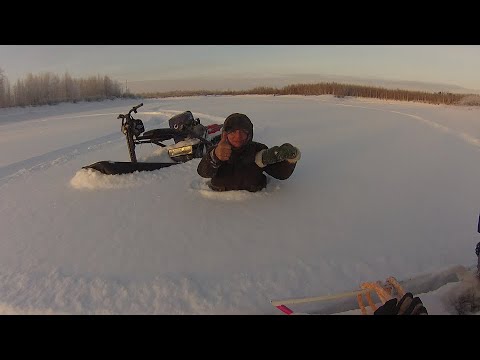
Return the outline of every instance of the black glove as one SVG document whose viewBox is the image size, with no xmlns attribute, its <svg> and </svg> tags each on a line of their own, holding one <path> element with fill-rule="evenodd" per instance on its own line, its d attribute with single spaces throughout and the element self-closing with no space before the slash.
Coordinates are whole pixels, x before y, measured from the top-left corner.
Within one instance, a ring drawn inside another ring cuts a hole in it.
<svg viewBox="0 0 480 360">
<path fill-rule="evenodd" d="M 375 311 L 373 315 L 428 315 L 427 311 L 419 297 L 413 297 L 412 293 L 407 293 L 399 300 L 395 298 L 389 300 Z"/>
<path fill-rule="evenodd" d="M 286 143 L 280 146 L 275 146 L 266 150 L 262 154 L 262 161 L 264 165 L 267 165 L 279 162 L 284 160 L 293 159 L 297 158 L 299 151 L 296 147 L 288 143 Z"/>
</svg>

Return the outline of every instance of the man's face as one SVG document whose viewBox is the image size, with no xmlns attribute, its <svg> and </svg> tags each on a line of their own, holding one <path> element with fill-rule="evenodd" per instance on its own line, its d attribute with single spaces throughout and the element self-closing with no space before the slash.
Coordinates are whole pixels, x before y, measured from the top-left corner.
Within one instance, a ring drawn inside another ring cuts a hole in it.
<svg viewBox="0 0 480 360">
<path fill-rule="evenodd" d="M 242 129 L 237 129 L 227 133 L 227 138 L 230 144 L 235 148 L 239 148 L 245 145 L 249 135 L 247 131 Z"/>
</svg>

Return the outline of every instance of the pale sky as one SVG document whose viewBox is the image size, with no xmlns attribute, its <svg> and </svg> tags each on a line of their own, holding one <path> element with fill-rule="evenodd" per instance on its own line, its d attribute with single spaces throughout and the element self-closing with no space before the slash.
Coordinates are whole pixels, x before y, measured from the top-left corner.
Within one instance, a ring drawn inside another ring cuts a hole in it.
<svg viewBox="0 0 480 360">
<path fill-rule="evenodd" d="M 476 267 L 475 246 L 480 239 L 477 230 L 480 195 L 478 188 L 480 181 L 480 108 L 323 96 L 200 96 L 163 99 L 145 99 L 136 116 L 144 121 L 145 130 L 167 127 L 169 118 L 188 109 L 205 124 L 222 123 L 227 115 L 237 111 L 247 114 L 254 124 L 254 140 L 272 146 L 288 142 L 300 148 L 301 158 L 290 178 L 282 181 L 269 177 L 267 188 L 254 194 L 247 191 L 212 192 L 196 171 L 200 158 L 159 170 L 107 176 L 81 167 L 103 160 L 129 161 L 127 146 L 117 115 L 140 103 L 139 99 L 122 99 L 93 102 L 66 103 L 50 106 L 0 109 L 0 314 L 249 314 L 284 316 L 269 300 L 330 295 L 357 290 L 363 282 L 384 281 L 389 275 L 406 282 L 404 289 L 420 296 L 430 314 L 456 314 L 450 302 L 465 293 L 461 282 L 452 282 L 450 267 Z M 336 313 L 358 309 L 355 297 L 327 302 L 287 305 L 297 312 Z M 167 148 L 145 143 L 135 148 L 140 162 L 170 162 Z M 437 275 L 447 272 L 448 281 L 438 281 Z"/>
<path fill-rule="evenodd" d="M 271 77 L 301 74 L 314 74 L 377 78 L 389 80 L 433 82 L 455 85 L 470 89 L 480 89 L 480 73 L 477 68 L 480 63 L 480 45 L 475 45 L 0 45 L 0 66 L 11 83 L 30 72 L 34 74 L 45 71 L 61 74 L 67 71 L 73 76 L 80 77 L 100 74 L 109 76 L 118 81 L 171 80 L 186 80 L 190 78 L 203 78 L 216 79 L 238 77 Z"/>
</svg>

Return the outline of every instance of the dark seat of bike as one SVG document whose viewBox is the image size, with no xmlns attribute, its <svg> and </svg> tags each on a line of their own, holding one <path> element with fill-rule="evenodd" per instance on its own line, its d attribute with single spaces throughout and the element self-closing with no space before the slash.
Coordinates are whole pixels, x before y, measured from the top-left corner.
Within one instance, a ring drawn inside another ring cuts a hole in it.
<svg viewBox="0 0 480 360">
<path fill-rule="evenodd" d="M 171 118 L 169 120 L 169 127 L 172 129 L 180 130 L 181 131 L 187 129 L 191 129 L 200 122 L 198 118 L 196 121 L 191 111 L 185 111 L 185 112 L 175 115 Z"/>
</svg>

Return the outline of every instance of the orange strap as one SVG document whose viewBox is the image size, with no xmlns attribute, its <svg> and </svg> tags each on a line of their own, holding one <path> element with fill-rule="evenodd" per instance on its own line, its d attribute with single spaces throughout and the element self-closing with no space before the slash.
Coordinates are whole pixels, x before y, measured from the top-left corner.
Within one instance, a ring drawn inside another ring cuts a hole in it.
<svg viewBox="0 0 480 360">
<path fill-rule="evenodd" d="M 393 291 L 394 289 L 398 297 L 402 297 L 405 293 L 404 289 L 394 277 L 388 277 L 384 285 L 380 281 L 374 282 L 366 282 L 361 284 L 361 289 L 366 290 L 370 290 L 375 291 L 379 298 L 383 305 L 384 304 L 395 296 Z M 360 309 L 363 315 L 367 315 L 368 313 L 366 308 L 363 302 L 362 294 L 357 294 L 357 300 Z M 376 311 L 377 307 L 373 301 L 371 297 L 371 293 L 370 291 L 366 293 L 366 297 L 372 312 Z"/>
</svg>

